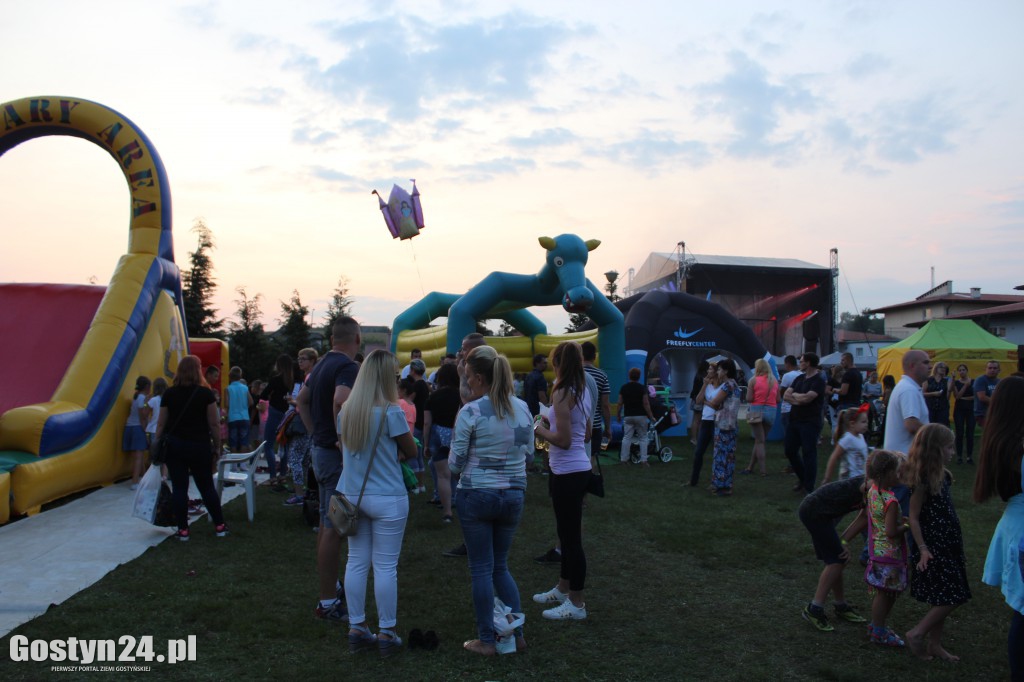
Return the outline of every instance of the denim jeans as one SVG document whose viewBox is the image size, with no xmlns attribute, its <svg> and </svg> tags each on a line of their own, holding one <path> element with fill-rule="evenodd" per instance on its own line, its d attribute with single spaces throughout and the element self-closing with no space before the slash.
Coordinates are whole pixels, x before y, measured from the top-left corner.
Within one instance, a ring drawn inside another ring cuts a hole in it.
<svg viewBox="0 0 1024 682">
<path fill-rule="evenodd" d="M 815 488 L 817 469 L 817 440 L 822 430 L 822 423 L 818 421 L 790 421 L 785 437 L 785 453 L 794 471 L 800 480 L 806 493 L 812 492 Z M 802 459 L 798 455 L 802 449 Z"/>
<path fill-rule="evenodd" d="M 277 448 L 276 437 L 277 431 L 286 413 L 284 413 L 268 406 L 267 415 L 267 421 L 264 428 L 264 438 L 267 442 L 264 454 L 267 462 L 269 475 L 273 477 L 277 475 Z"/>
<path fill-rule="evenodd" d="M 326 448 L 314 445 L 312 449 L 312 464 L 315 478 L 318 484 L 320 511 L 320 527 L 325 528 L 333 528 L 327 516 L 327 512 L 330 499 L 336 490 L 342 470 L 342 452 L 336 448 Z"/>
<path fill-rule="evenodd" d="M 518 489 L 459 489 L 456 493 L 456 505 L 467 551 L 472 584 L 472 593 L 479 640 L 493 644 L 495 637 L 492 623 L 495 591 L 504 604 L 517 613 L 521 610 L 518 588 L 508 568 L 507 557 L 524 508 L 525 491 Z"/>
</svg>

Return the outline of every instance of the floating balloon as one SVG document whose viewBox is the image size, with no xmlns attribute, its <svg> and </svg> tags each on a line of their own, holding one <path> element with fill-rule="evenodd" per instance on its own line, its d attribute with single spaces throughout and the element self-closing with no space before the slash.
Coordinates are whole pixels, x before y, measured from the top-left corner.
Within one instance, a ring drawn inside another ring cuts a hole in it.
<svg viewBox="0 0 1024 682">
<path fill-rule="evenodd" d="M 398 238 L 403 240 L 410 239 L 418 235 L 424 224 L 419 192 L 414 179 L 412 179 L 413 187 L 411 195 L 405 190 L 397 185 L 393 185 L 387 204 L 375 189 L 371 193 L 378 196 L 379 206 L 389 231 L 393 238 Z"/>
</svg>

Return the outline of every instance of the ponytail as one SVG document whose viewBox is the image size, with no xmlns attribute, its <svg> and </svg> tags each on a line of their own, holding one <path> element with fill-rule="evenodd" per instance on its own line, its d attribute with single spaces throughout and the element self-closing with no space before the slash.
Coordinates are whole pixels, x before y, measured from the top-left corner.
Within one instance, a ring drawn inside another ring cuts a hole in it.
<svg viewBox="0 0 1024 682">
<path fill-rule="evenodd" d="M 499 420 L 513 413 L 511 397 L 514 389 L 512 372 L 509 361 L 504 355 L 498 354 L 492 364 L 492 380 L 488 395 Z"/>
</svg>

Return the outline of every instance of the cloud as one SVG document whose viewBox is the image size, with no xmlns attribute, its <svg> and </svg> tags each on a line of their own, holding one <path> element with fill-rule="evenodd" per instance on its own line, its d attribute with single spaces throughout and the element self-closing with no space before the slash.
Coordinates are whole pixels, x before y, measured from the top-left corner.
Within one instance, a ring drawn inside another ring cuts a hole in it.
<svg viewBox="0 0 1024 682">
<path fill-rule="evenodd" d="M 217 16 L 217 6 L 215 2 L 207 2 L 187 5 L 178 8 L 177 12 L 185 24 L 192 27 L 201 29 L 216 28 L 222 25 Z"/>
<path fill-rule="evenodd" d="M 366 191 L 367 184 L 354 176 L 332 169 L 319 166 L 309 167 L 308 173 L 314 178 L 338 186 L 343 190 L 351 190 Z"/>
<path fill-rule="evenodd" d="M 337 133 L 325 130 L 315 126 L 301 124 L 292 131 L 292 141 L 298 144 L 319 145 L 334 139 L 338 137 Z"/>
<path fill-rule="evenodd" d="M 630 139 L 616 143 L 595 151 L 594 155 L 601 156 L 618 163 L 623 163 L 652 175 L 664 169 L 685 166 L 698 169 L 711 161 L 711 153 L 705 143 L 693 140 L 678 140 L 673 133 L 666 131 L 653 131 L 642 128 L 639 133 Z"/>
<path fill-rule="evenodd" d="M 365 118 L 352 121 L 346 124 L 346 128 L 356 132 L 367 138 L 374 139 L 384 137 L 391 133 L 393 129 L 391 125 L 385 121 L 377 119 L 371 119 Z"/>
<path fill-rule="evenodd" d="M 230 98 L 232 102 L 259 106 L 278 106 L 283 102 L 287 93 L 284 89 L 273 87 L 263 87 L 261 88 L 250 88 Z"/>
<path fill-rule="evenodd" d="M 725 146 L 728 155 L 740 158 L 754 158 L 775 157 L 776 161 L 785 161 L 792 157 L 805 141 L 804 133 L 780 134 L 783 113 L 811 113 L 819 107 L 818 98 L 804 86 L 800 77 L 789 77 L 782 80 L 772 80 L 764 66 L 754 61 L 743 52 L 733 51 L 728 56 L 731 69 L 721 80 L 698 85 L 696 91 L 710 102 L 698 108 L 697 113 L 705 115 L 716 114 L 728 119 L 735 133 Z"/>
<path fill-rule="evenodd" d="M 355 100 L 383 108 L 389 120 L 408 121 L 420 118 L 438 99 L 460 98 L 464 106 L 483 107 L 495 102 L 528 101 L 535 96 L 537 84 L 550 69 L 550 57 L 574 31 L 564 24 L 519 13 L 510 14 L 457 24 L 441 25 L 408 15 L 330 26 L 327 35 L 344 52 L 340 58 L 325 66 L 308 57 L 292 60 L 293 64 L 304 69 L 310 83 L 347 104 Z"/>
<path fill-rule="evenodd" d="M 945 103 L 949 99 L 936 94 L 926 94 L 913 100 L 883 104 L 874 113 L 874 132 L 872 136 L 873 145 L 878 156 L 885 160 L 904 164 L 919 162 L 926 155 L 952 151 L 956 147 L 950 136 L 960 128 L 960 118 Z"/>
<path fill-rule="evenodd" d="M 876 53 L 865 52 L 848 62 L 844 68 L 844 72 L 850 77 L 857 80 L 866 78 L 888 70 L 891 65 L 891 61 L 883 55 Z"/>
<path fill-rule="evenodd" d="M 495 175 L 516 175 L 524 171 L 535 169 L 536 164 L 532 159 L 524 158 L 502 157 L 470 164 L 456 166 L 454 170 L 462 174 L 462 180 L 469 182 L 486 182 L 495 179 Z"/>
<path fill-rule="evenodd" d="M 560 146 L 572 143 L 578 140 L 577 136 L 569 130 L 564 128 L 547 128 L 549 129 L 536 130 L 524 137 L 513 137 L 507 138 L 505 142 L 512 147 L 530 149 L 541 147 L 551 147 Z"/>
</svg>

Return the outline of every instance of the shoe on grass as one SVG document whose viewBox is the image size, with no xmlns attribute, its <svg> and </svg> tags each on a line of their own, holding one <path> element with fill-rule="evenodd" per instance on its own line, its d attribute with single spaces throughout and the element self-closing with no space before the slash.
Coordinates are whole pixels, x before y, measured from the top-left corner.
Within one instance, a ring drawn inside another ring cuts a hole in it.
<svg viewBox="0 0 1024 682">
<path fill-rule="evenodd" d="M 466 545 L 463 543 L 458 546 L 448 550 L 443 551 L 442 554 L 443 556 L 453 558 L 463 557 L 467 556 L 467 552 Z"/>
<path fill-rule="evenodd" d="M 297 495 L 292 495 L 283 502 L 283 506 L 302 506 L 304 501 L 304 497 Z"/>
<path fill-rule="evenodd" d="M 825 614 L 823 609 L 816 611 L 811 610 L 809 606 L 805 606 L 802 612 L 802 617 L 816 627 L 819 631 L 826 632 L 834 631 L 834 627 L 829 622 Z"/>
<path fill-rule="evenodd" d="M 175 537 L 180 541 L 186 542 L 190 539 L 190 531 L 186 528 L 184 529 L 180 529 L 176 532 Z"/>
<path fill-rule="evenodd" d="M 834 607 L 836 617 L 852 623 L 866 623 L 867 619 L 860 615 L 851 607 L 845 604 L 841 605 L 837 604 Z"/>
<path fill-rule="evenodd" d="M 540 604 L 551 605 L 559 605 L 567 602 L 569 595 L 560 591 L 556 585 L 551 590 L 541 593 L 533 595 L 533 601 Z"/>
<path fill-rule="evenodd" d="M 344 604 L 340 600 L 336 600 L 332 605 L 325 607 L 318 603 L 315 609 L 315 616 L 317 619 L 332 623 L 339 624 L 348 622 L 348 614 Z"/>
<path fill-rule="evenodd" d="M 229 534 L 227 525 L 222 523 L 215 526 L 215 533 L 217 537 L 225 537 Z"/>
<path fill-rule="evenodd" d="M 534 562 L 541 564 L 561 564 L 561 554 L 556 548 L 551 548 L 546 553 L 534 558 Z"/>
<path fill-rule="evenodd" d="M 547 619 L 554 620 L 583 620 L 587 618 L 587 614 L 585 606 L 578 607 L 566 598 L 561 604 L 553 608 L 542 611 L 542 616 Z"/>
</svg>

